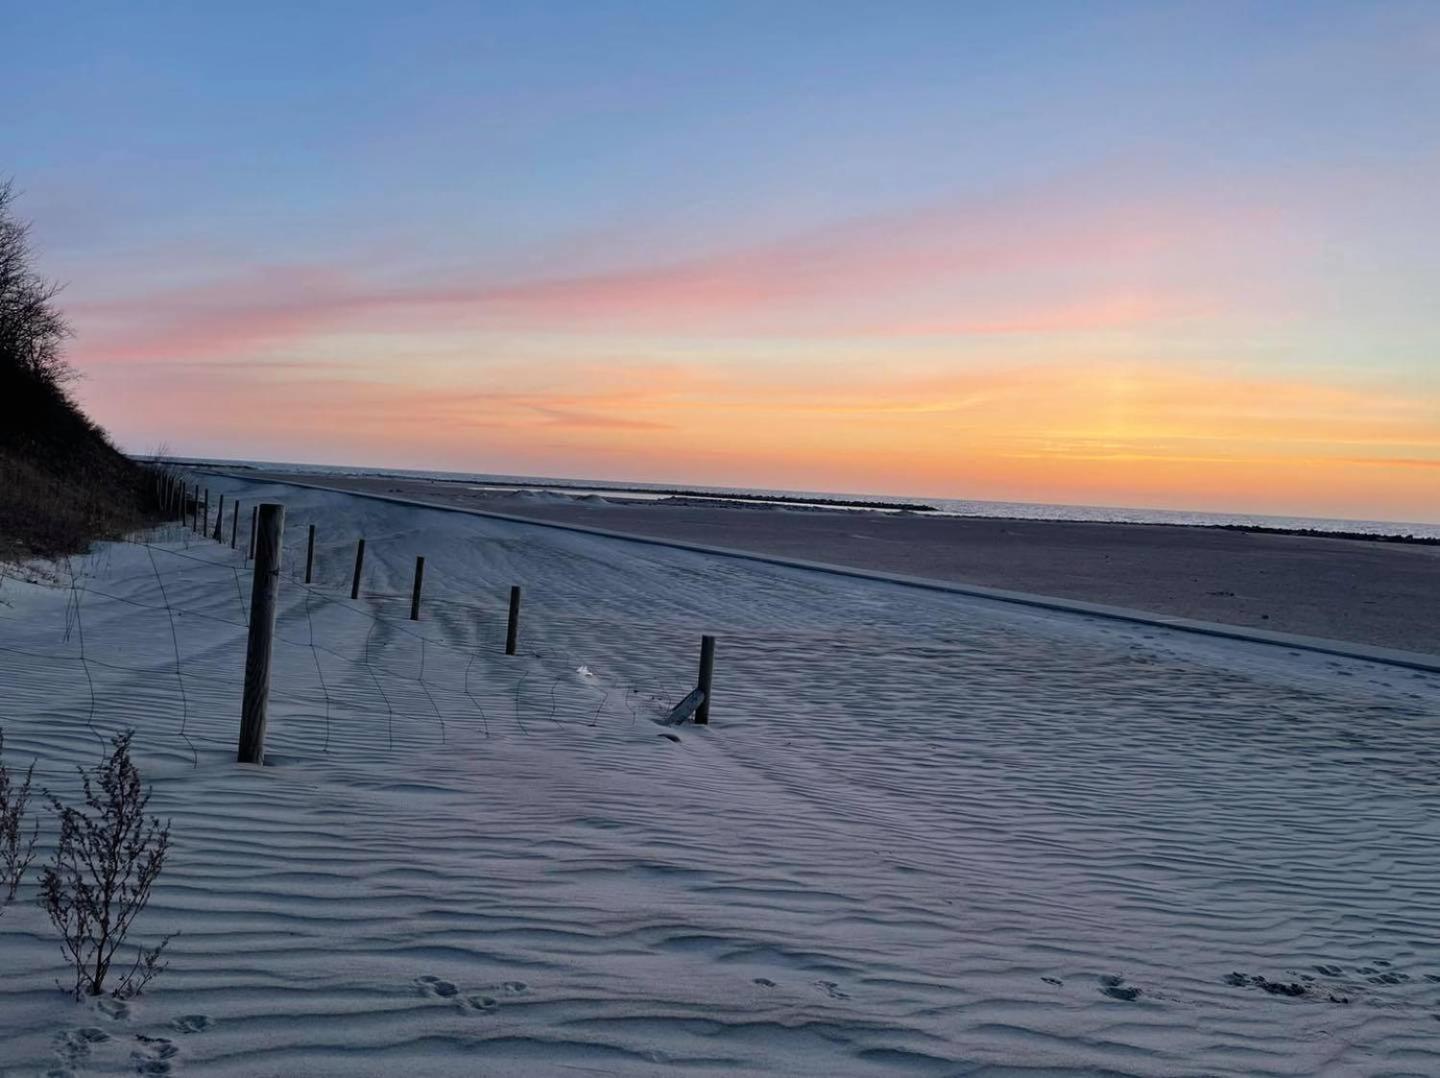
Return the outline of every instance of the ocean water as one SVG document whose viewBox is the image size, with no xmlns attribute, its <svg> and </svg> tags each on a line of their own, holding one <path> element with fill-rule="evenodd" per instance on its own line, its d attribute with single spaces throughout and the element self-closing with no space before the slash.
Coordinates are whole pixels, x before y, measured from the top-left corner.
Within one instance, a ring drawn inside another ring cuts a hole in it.
<svg viewBox="0 0 1440 1078">
<path fill-rule="evenodd" d="M 1405 522 L 1269 515 L 1246 513 L 934 498 L 827 491 L 809 491 L 663 483 L 626 483 L 604 480 L 304 464 L 296 463 L 192 458 L 195 463 L 279 470 L 317 476 L 334 475 L 442 480 L 505 489 L 557 492 L 573 495 L 621 496 L 655 501 L 679 489 L 699 495 L 769 497 L 819 504 L 838 499 L 858 503 L 910 503 L 930 505 L 941 515 L 1026 519 L 1196 525 L 1233 525 L 1435 538 L 1440 540 L 1440 523 Z"/>
</svg>

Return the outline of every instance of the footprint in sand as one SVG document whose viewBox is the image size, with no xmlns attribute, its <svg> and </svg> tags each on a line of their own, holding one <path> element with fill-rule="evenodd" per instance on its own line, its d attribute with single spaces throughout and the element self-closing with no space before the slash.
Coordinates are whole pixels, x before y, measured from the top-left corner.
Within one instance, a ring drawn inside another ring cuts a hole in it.
<svg viewBox="0 0 1440 1078">
<path fill-rule="evenodd" d="M 56 1035 L 55 1042 L 56 1054 L 63 1062 L 72 1064 L 89 1055 L 92 1045 L 109 1041 L 111 1035 L 97 1027 L 84 1027 L 67 1030 Z"/>
<path fill-rule="evenodd" d="M 96 1010 L 103 1016 L 111 1020 L 118 1021 L 128 1018 L 130 1014 L 130 1008 L 128 1004 L 112 997 L 102 997 L 95 1004 Z"/>
<path fill-rule="evenodd" d="M 170 1023 L 171 1028 L 181 1033 L 192 1034 L 206 1031 L 213 1027 L 214 1021 L 211 1017 L 201 1014 L 191 1014 L 178 1017 Z"/>
<path fill-rule="evenodd" d="M 771 988 L 777 987 L 777 983 L 768 978 L 762 977 L 753 978 L 753 983 L 759 986 Z"/>
<path fill-rule="evenodd" d="M 849 994 L 840 990 L 836 982 L 821 980 L 812 982 L 814 986 L 821 989 L 830 997 L 834 999 L 841 1000 L 850 999 Z"/>
<path fill-rule="evenodd" d="M 501 989 L 507 993 L 516 994 L 524 993 L 528 991 L 528 986 L 525 982 L 517 981 L 506 981 L 501 984 Z"/>
<path fill-rule="evenodd" d="M 453 998 L 458 995 L 459 989 L 454 983 L 432 975 L 425 975 L 415 979 L 415 984 L 422 995 L 434 998 Z"/>
<path fill-rule="evenodd" d="M 1142 993 L 1140 988 L 1126 984 L 1125 978 L 1114 975 L 1104 975 L 1099 978 L 1102 993 L 1111 998 L 1127 1002 L 1136 1000 Z"/>
<path fill-rule="evenodd" d="M 484 1014 L 491 1013 L 497 1009 L 498 1003 L 496 999 L 490 996 L 476 995 L 467 997 L 464 1002 L 467 1009 Z"/>
<path fill-rule="evenodd" d="M 131 1059 L 135 1064 L 138 1073 L 148 1075 L 168 1075 L 172 1069 L 172 1061 L 179 1053 L 179 1049 L 167 1038 L 136 1034 L 136 1039 L 141 1045 L 132 1051 Z"/>
</svg>

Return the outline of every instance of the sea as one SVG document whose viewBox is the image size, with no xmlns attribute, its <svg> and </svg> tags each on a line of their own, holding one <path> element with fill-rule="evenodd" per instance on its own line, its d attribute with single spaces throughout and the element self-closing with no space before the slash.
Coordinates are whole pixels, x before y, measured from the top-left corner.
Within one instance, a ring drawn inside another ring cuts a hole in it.
<svg viewBox="0 0 1440 1078">
<path fill-rule="evenodd" d="M 389 477 L 464 483 L 499 491 L 525 491 L 657 501 L 683 492 L 684 496 L 722 499 L 738 495 L 763 503 L 877 511 L 895 511 L 898 504 L 930 506 L 936 515 L 1020 519 L 1252 527 L 1440 539 L 1440 522 L 1408 522 L 1189 510 L 980 500 L 826 491 L 812 491 L 667 483 L 621 482 L 609 480 L 308 464 L 288 462 L 188 458 L 183 462 L 210 466 L 279 471 L 317 476 Z"/>
</svg>

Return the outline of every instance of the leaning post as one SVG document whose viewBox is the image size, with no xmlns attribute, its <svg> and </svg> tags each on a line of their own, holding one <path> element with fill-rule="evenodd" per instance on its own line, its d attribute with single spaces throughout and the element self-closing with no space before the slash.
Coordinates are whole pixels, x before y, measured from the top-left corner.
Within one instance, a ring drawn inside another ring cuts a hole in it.
<svg viewBox="0 0 1440 1078">
<path fill-rule="evenodd" d="M 419 620 L 422 589 L 425 564 L 424 556 L 417 556 L 414 575 L 410 620 L 415 621 Z"/>
<path fill-rule="evenodd" d="M 313 523 L 308 526 L 308 533 L 305 575 L 304 579 L 306 584 L 310 584 L 312 581 L 316 528 Z"/>
<path fill-rule="evenodd" d="M 708 724 L 709 713 L 711 701 L 715 648 L 715 637 L 711 635 L 702 635 L 701 651 L 698 683 L 697 687 L 704 693 L 704 698 L 695 712 L 694 720 L 695 724 Z"/>
<path fill-rule="evenodd" d="M 223 542 L 223 513 L 225 502 L 225 495 L 221 493 L 219 499 L 212 538 L 217 543 Z"/>
<path fill-rule="evenodd" d="M 256 555 L 257 533 L 258 523 L 259 505 L 252 508 L 252 520 L 249 538 L 249 551 L 247 560 L 253 560 Z"/>
<path fill-rule="evenodd" d="M 518 639 L 518 627 L 521 597 L 521 586 L 515 585 L 510 589 L 508 622 L 505 655 L 516 655 Z"/>
<path fill-rule="evenodd" d="M 200 492 L 199 484 L 197 483 L 193 492 L 191 515 L 192 530 L 199 533 L 199 526 Z"/>
<path fill-rule="evenodd" d="M 242 719 L 238 744 L 237 762 L 263 765 L 273 635 L 276 619 L 284 518 L 284 508 L 281 504 L 267 503 L 256 508 L 260 533 L 256 546 L 256 562 L 252 585 L 242 708 Z"/>
<path fill-rule="evenodd" d="M 232 528 L 230 545 L 232 550 L 237 549 L 239 500 L 238 499 L 233 503 L 232 516 Z"/>
<path fill-rule="evenodd" d="M 354 600 L 359 598 L 361 577 L 365 548 L 365 541 L 362 537 L 357 543 L 355 563 L 350 598 Z"/>
</svg>

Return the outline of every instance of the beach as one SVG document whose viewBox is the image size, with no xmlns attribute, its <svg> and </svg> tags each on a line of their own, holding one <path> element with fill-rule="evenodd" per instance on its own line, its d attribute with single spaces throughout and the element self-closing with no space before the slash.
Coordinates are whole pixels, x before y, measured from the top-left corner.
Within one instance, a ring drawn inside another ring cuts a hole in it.
<svg viewBox="0 0 1440 1078">
<path fill-rule="evenodd" d="M 276 477 L 475 508 L 549 521 L 932 579 L 1065 598 L 1223 624 L 1440 655 L 1440 546 L 1204 527 L 926 516 L 922 514 L 697 504 L 681 499 L 675 504 L 480 489 L 463 483 L 372 477 L 275 473 Z"/>
<path fill-rule="evenodd" d="M 888 1075 L 893 1074 L 1343 1075 L 1435 1070 L 1440 872 L 1432 855 L 1440 677 L 1411 670 L 296 487 L 204 477 L 241 509 L 237 550 L 174 525 L 129 542 L 106 544 L 47 578 L 10 574 L 0 585 L 0 657 L 7 758 L 65 797 L 111 733 L 133 727 L 137 759 L 175 836 L 171 860 L 133 934 L 146 943 L 175 930 L 168 969 L 139 1000 L 72 1002 L 56 989 L 58 950 L 28 887 L 2 917 L 7 974 L 0 986 L 0 1073 L 281 1075 L 518 1074 Z M 286 505 L 266 767 L 234 764 L 249 587 L 246 511 L 262 500 Z M 719 638 L 711 726 L 661 726 L 666 710 L 693 686 L 700 633 Z M 505 596 L 524 586 L 519 655 L 504 656 Z M 428 559 L 421 620 L 407 619 L 416 556 Z M 348 597 L 357 538 L 368 540 L 360 599 Z M 308 524 L 318 527 L 314 583 L 302 583 Z"/>
</svg>

